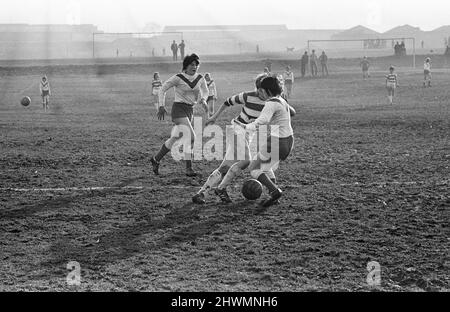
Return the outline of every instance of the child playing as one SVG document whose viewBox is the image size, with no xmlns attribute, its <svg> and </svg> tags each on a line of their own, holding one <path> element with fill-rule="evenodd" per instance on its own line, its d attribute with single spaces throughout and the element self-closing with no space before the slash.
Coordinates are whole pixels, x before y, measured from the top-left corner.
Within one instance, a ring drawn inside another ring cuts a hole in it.
<svg viewBox="0 0 450 312">
<path fill-rule="evenodd" d="M 50 85 L 48 80 L 46 76 L 43 76 L 40 82 L 40 86 L 39 84 L 40 90 L 40 94 L 42 98 L 42 102 L 44 110 L 45 111 L 47 111 L 48 110 L 49 98 L 51 94 L 50 89 Z"/>
<path fill-rule="evenodd" d="M 209 92 L 207 100 L 208 108 L 209 115 L 208 118 L 214 115 L 214 112 L 215 100 L 217 100 L 217 93 L 216 86 L 214 80 L 211 79 L 211 77 L 210 73 L 205 73 L 205 78 Z"/>
<path fill-rule="evenodd" d="M 155 72 L 153 77 L 152 86 L 152 91 L 153 99 L 156 110 L 158 110 L 159 104 L 159 91 L 160 91 L 162 86 L 162 82 L 160 79 L 159 73 L 157 72 Z"/>
<path fill-rule="evenodd" d="M 394 67 L 392 66 L 391 65 L 389 69 L 390 73 L 387 75 L 386 76 L 386 86 L 388 93 L 388 97 L 390 105 L 391 104 L 393 104 L 393 99 L 395 90 L 398 85 L 398 81 L 397 76 L 394 72 Z"/>
</svg>

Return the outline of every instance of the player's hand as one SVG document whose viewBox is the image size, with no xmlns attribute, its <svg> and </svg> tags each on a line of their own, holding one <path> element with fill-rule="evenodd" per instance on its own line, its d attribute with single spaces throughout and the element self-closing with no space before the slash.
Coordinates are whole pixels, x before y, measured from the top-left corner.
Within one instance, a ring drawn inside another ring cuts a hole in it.
<svg viewBox="0 0 450 312">
<path fill-rule="evenodd" d="M 165 114 L 167 114 L 167 111 L 165 107 L 164 106 L 160 106 L 158 109 L 158 113 L 157 114 L 158 120 L 164 120 Z"/>
</svg>

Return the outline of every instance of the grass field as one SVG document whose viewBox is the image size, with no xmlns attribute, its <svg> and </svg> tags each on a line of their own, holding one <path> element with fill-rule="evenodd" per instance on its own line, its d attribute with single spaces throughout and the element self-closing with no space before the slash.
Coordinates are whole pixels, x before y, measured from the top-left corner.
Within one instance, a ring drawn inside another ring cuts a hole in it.
<svg viewBox="0 0 450 312">
<path fill-rule="evenodd" d="M 203 175 L 195 179 L 184 177 L 182 164 L 166 157 L 157 178 L 152 173 L 148 157 L 157 151 L 170 132 L 171 122 L 158 120 L 149 99 L 151 75 L 158 70 L 164 80 L 179 70 L 179 64 L 132 64 L 15 66 L 0 68 L 0 285 L 0 291 L 321 291 L 449 291 L 450 123 L 450 72 L 444 68 L 433 71 L 433 88 L 421 88 L 422 74 L 420 69 L 397 68 L 400 84 L 393 106 L 388 105 L 384 83 L 385 68 L 396 60 L 380 59 L 369 80 L 363 81 L 355 60 L 337 60 L 330 65 L 331 77 L 300 79 L 297 61 L 274 61 L 272 70 L 282 72 L 284 63 L 293 64 L 296 75 L 292 104 L 297 111 L 293 123 L 296 139 L 294 151 L 276 173 L 284 194 L 280 205 L 264 209 L 241 198 L 239 191 L 241 176 L 232 187 L 233 204 L 224 205 L 214 198 L 205 206 L 193 206 L 191 197 L 219 162 L 202 160 L 193 164 Z M 227 96 L 253 88 L 253 78 L 264 66 L 261 61 L 203 63 L 199 71 L 212 73 L 217 85 L 220 104 Z M 38 93 L 38 81 L 45 71 L 53 88 L 49 113 L 43 113 Z M 78 261 L 81 267 L 81 286 L 67 286 L 68 261 Z M 369 261 L 377 261 L 381 268 L 381 285 L 373 288 L 366 281 Z M 240 109 L 236 107 L 225 112 L 218 124 L 225 126 Z M 32 104 L 25 108 L 18 103 L 22 95 L 31 95 Z"/>
</svg>

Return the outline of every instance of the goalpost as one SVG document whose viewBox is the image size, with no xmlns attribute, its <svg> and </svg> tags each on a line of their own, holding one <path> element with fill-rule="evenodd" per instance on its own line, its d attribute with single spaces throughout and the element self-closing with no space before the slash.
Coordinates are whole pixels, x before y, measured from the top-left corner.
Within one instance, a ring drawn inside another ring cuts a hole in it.
<svg viewBox="0 0 450 312">
<path fill-rule="evenodd" d="M 183 38 L 183 32 L 148 32 L 126 33 L 114 33 L 94 32 L 92 35 L 92 58 L 131 57 L 171 56 L 173 52 L 169 49 L 174 39 L 177 44 L 179 44 Z"/>
<path fill-rule="evenodd" d="M 347 58 L 354 57 L 361 58 L 362 56 L 375 57 L 391 56 L 395 55 L 394 50 L 395 45 L 398 43 L 404 42 L 405 45 L 404 54 L 399 56 L 412 55 L 412 67 L 416 69 L 416 59 L 415 38 L 411 37 L 403 37 L 399 38 L 378 38 L 356 39 L 312 40 L 307 40 L 307 45 L 308 55 L 314 48 L 318 57 L 323 49 L 329 57 L 336 58 Z"/>
</svg>

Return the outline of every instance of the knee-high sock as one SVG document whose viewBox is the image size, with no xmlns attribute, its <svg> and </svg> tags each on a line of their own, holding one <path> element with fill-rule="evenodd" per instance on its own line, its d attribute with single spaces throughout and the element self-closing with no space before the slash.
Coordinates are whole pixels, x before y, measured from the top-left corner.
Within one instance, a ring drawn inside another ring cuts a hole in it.
<svg viewBox="0 0 450 312">
<path fill-rule="evenodd" d="M 223 176 L 221 172 L 217 169 L 216 168 L 210 175 L 207 180 L 202 187 L 199 192 L 204 192 L 217 186 L 222 180 Z"/>
<path fill-rule="evenodd" d="M 164 143 L 155 157 L 154 157 L 157 162 L 159 162 L 169 151 L 170 153 L 170 148 L 169 148 L 166 146 L 168 142 L 170 139 Z"/>
<path fill-rule="evenodd" d="M 232 181 L 233 179 L 239 175 L 242 171 L 242 170 L 238 165 L 237 163 L 232 165 L 225 176 L 220 184 L 219 183 L 218 189 L 223 189 L 227 187 Z"/>
</svg>

